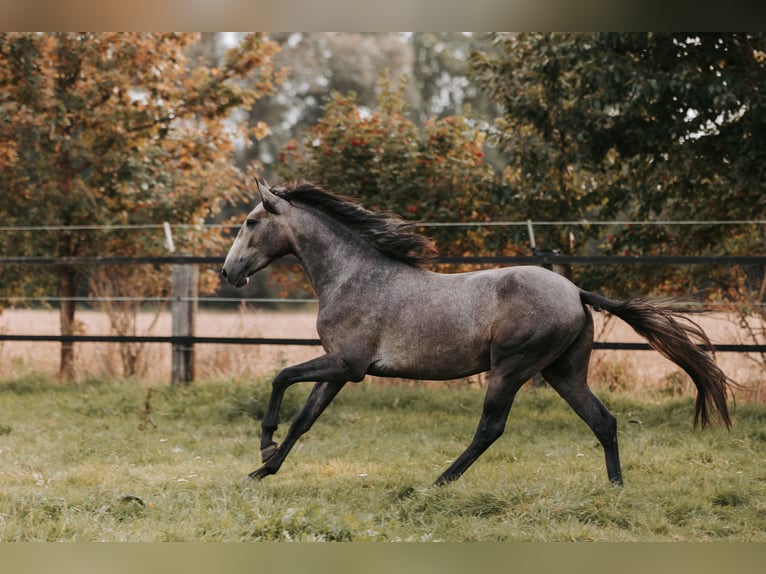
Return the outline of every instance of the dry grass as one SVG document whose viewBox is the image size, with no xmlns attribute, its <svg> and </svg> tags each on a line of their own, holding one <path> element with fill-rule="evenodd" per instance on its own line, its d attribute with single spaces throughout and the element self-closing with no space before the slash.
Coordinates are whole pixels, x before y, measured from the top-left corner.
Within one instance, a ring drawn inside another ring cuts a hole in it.
<svg viewBox="0 0 766 574">
<path fill-rule="evenodd" d="M 196 371 L 199 378 L 239 377 L 258 376 L 271 373 L 282 364 L 305 360 L 316 355 L 318 351 L 313 347 L 279 347 L 267 345 L 231 345 L 204 344 L 196 346 Z M 252 309 L 243 309 L 236 312 L 200 311 L 197 316 L 196 335 L 207 336 L 317 338 L 312 312 L 277 312 Z M 58 372 L 59 343 L 6 342 L 0 343 L 0 379 L 31 371 L 52 375 Z M 122 376 L 117 344 L 87 343 L 76 346 L 76 361 L 80 379 Z M 57 311 L 20 309 L 4 311 L 0 318 L 0 332 L 35 335 L 60 333 Z M 143 348 L 139 374 L 144 378 L 155 380 L 170 380 L 170 346 L 166 344 L 148 344 Z M 79 310 L 77 314 L 80 334 L 99 335 L 110 335 L 108 319 L 104 313 L 91 310 Z M 152 330 L 147 330 L 155 315 L 148 312 L 139 316 L 138 333 L 165 336 L 171 335 L 171 316 L 169 312 L 163 313 Z"/>
<path fill-rule="evenodd" d="M 306 360 L 321 352 L 317 347 L 290 346 L 202 344 L 196 347 L 196 370 L 198 379 L 211 379 L 227 377 L 245 378 L 269 375 L 282 366 Z M 592 380 L 613 390 L 661 390 L 673 394 L 691 390 L 691 384 L 685 377 L 681 377 L 676 366 L 656 353 L 640 351 L 596 351 L 592 360 Z M 200 311 L 197 317 L 196 334 L 200 336 L 231 336 L 316 338 L 315 308 L 298 311 L 268 311 L 244 307 L 236 311 Z M 55 343 L 3 342 L 0 346 L 0 379 L 30 372 L 52 375 L 58 370 L 59 346 Z M 766 397 L 760 389 L 763 376 L 763 367 L 756 357 L 738 353 L 720 353 L 718 357 L 719 364 L 730 377 L 741 384 L 737 397 L 762 402 Z M 80 344 L 76 351 L 80 379 L 120 377 L 121 368 L 116 344 Z M 59 334 L 58 312 L 49 310 L 6 310 L 0 317 L 0 332 L 19 334 Z M 165 344 L 148 344 L 143 350 L 139 374 L 143 378 L 155 381 L 165 381 L 170 379 L 170 346 Z M 697 318 L 715 344 L 745 342 L 744 335 L 733 320 L 722 314 L 713 314 Z M 603 341 L 643 342 L 625 323 L 607 315 L 595 314 L 597 339 Z M 81 323 L 80 332 L 90 334 L 109 334 L 109 324 L 105 315 L 98 311 L 80 310 L 76 316 Z M 153 320 L 153 313 L 140 315 L 138 333 L 171 335 L 171 318 L 169 312 L 163 314 L 151 332 L 146 331 Z M 471 381 L 476 384 L 484 384 L 480 375 Z"/>
</svg>

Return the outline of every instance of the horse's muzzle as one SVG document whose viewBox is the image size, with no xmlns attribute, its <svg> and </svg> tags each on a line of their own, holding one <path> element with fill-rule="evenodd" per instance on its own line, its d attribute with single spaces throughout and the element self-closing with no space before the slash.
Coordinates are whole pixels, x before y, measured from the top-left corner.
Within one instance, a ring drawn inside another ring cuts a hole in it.
<svg viewBox="0 0 766 574">
<path fill-rule="evenodd" d="M 239 279 L 240 280 L 236 280 L 230 277 L 225 268 L 221 268 L 221 273 L 222 277 L 230 284 L 238 288 L 243 286 L 247 284 L 250 278 L 246 276 Z"/>
</svg>

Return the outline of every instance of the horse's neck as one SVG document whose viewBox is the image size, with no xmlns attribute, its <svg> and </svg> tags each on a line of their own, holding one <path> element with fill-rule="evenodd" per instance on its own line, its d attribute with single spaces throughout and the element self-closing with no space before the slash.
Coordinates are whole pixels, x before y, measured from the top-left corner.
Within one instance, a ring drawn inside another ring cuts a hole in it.
<svg viewBox="0 0 766 574">
<path fill-rule="evenodd" d="M 356 281 L 380 268 L 381 264 L 389 263 L 380 253 L 364 239 L 356 237 L 349 231 L 340 228 L 335 224 L 320 217 L 307 221 L 297 221 L 294 230 L 294 252 L 301 262 L 319 298 L 330 294 L 349 281 Z"/>
</svg>

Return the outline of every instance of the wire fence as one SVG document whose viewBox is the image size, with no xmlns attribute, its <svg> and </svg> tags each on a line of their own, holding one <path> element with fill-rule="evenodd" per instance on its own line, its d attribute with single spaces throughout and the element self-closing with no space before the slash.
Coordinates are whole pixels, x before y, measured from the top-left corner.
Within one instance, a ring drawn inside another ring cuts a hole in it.
<svg viewBox="0 0 766 574">
<path fill-rule="evenodd" d="M 440 222 L 412 221 L 413 226 L 428 228 L 447 227 L 526 227 L 530 225 L 534 227 L 567 226 L 714 226 L 729 225 L 733 226 L 748 225 L 766 225 L 766 220 L 593 220 L 581 219 L 579 220 L 549 220 L 543 221 L 527 220 L 471 221 Z M 133 230 L 163 230 L 166 224 L 175 229 L 237 229 L 241 226 L 237 224 L 209 223 L 205 222 L 195 223 L 181 223 L 159 222 L 160 223 L 136 224 L 76 225 L 62 225 L 0 226 L 0 232 L 53 231 L 102 231 Z"/>
<path fill-rule="evenodd" d="M 145 224 L 0 226 L 0 233 L 28 232 L 113 231 L 164 232 L 170 256 L 99 257 L 36 257 L 8 256 L 0 257 L 0 265 L 43 266 L 66 265 L 71 266 L 128 265 L 221 265 L 224 260 L 224 256 L 191 256 L 174 254 L 172 230 L 238 229 L 239 225 L 216 223 L 175 223 L 163 222 Z M 536 251 L 530 256 L 444 256 L 435 260 L 434 264 L 501 265 L 524 265 L 533 264 L 551 267 L 559 265 L 667 265 L 766 266 L 766 256 L 738 255 L 716 256 L 575 256 Z M 29 335 L 0 333 L 0 341 L 35 341 L 123 343 L 161 343 L 186 346 L 197 344 L 278 345 L 321 345 L 318 339 L 271 338 L 265 337 L 234 337 L 86 335 Z M 415 226 L 423 228 L 471 228 L 508 227 L 525 228 L 532 248 L 535 248 L 534 227 L 702 226 L 719 226 L 766 225 L 766 220 L 662 220 L 646 221 L 624 220 L 595 221 L 581 220 L 539 221 L 502 221 L 412 222 Z M 316 298 L 235 297 L 105 297 L 7 296 L 0 298 L 0 302 L 19 303 L 59 303 L 65 301 L 93 304 L 103 302 L 136 302 L 156 304 L 192 301 L 198 303 L 307 304 L 318 303 Z M 766 345 L 752 344 L 726 344 L 714 346 L 716 351 L 723 352 L 765 353 Z M 649 345 L 641 343 L 597 342 L 594 348 L 609 350 L 649 350 Z M 288 257 L 278 261 L 277 264 L 296 264 L 297 259 Z"/>
<path fill-rule="evenodd" d="M 435 260 L 434 264 L 518 265 L 533 264 L 550 266 L 563 264 L 574 265 L 584 264 L 593 265 L 749 265 L 766 266 L 766 256 L 574 256 L 549 253 L 538 253 L 530 256 L 476 256 L 442 257 Z M 0 341 L 35 341 L 83 343 L 161 343 L 191 347 L 196 344 L 283 345 L 317 346 L 322 344 L 319 339 L 274 338 L 264 337 L 222 337 L 129 335 L 31 335 L 0 333 Z M 76 265 L 80 266 L 149 264 L 198 265 L 222 264 L 225 258 L 221 256 L 194 256 L 171 255 L 167 256 L 123 257 L 0 257 L 0 265 L 22 265 L 39 266 Z M 2 297 L 0 301 L 19 302 L 46 302 L 51 303 L 65 301 L 94 303 L 112 301 L 138 301 L 146 303 L 187 302 L 208 302 L 288 304 L 314 304 L 318 302 L 316 298 L 178 297 L 67 297 L 46 296 L 26 297 Z M 717 352 L 766 353 L 766 344 L 718 344 L 713 347 Z M 593 348 L 601 350 L 651 350 L 646 343 L 596 342 Z M 288 257 L 274 263 L 278 264 L 297 264 L 297 259 Z"/>
<path fill-rule="evenodd" d="M 549 253 L 539 253 L 534 255 L 524 256 L 446 256 L 435 259 L 432 264 L 509 265 L 527 265 L 531 264 L 547 266 L 560 265 L 675 265 L 759 266 L 766 267 L 766 256 L 610 256 L 574 256 Z M 7 265 L 49 266 L 62 265 L 82 266 L 151 264 L 156 265 L 173 264 L 196 265 L 221 265 L 225 258 L 221 256 L 194 256 L 171 255 L 167 256 L 127 257 L 0 257 L 0 266 Z M 140 301 L 146 303 L 164 303 L 186 299 L 175 297 L 122 297 L 118 296 L 104 297 L 14 296 L 0 296 L 0 301 L 15 303 L 55 303 L 65 301 L 73 301 L 79 303 L 120 302 Z M 247 297 L 200 296 L 193 299 L 200 303 L 294 304 L 299 305 L 319 303 L 316 298 L 273 297 Z M 294 265 L 299 263 L 295 257 L 286 257 L 272 263 L 276 265 Z M 736 307 L 734 303 L 729 304 L 721 303 L 719 307 Z"/>
<path fill-rule="evenodd" d="M 739 265 L 766 265 L 766 255 L 724 255 L 694 256 L 632 255 L 567 255 L 545 252 L 539 252 L 533 255 L 443 256 L 433 259 L 433 264 L 481 264 L 485 265 L 506 264 L 536 264 L 540 265 L 579 264 L 603 265 L 608 264 L 631 265 L 720 265 L 724 266 Z M 67 265 L 75 266 L 106 265 L 169 264 L 223 264 L 225 256 L 197 256 L 171 255 L 167 256 L 106 257 L 97 256 L 89 257 L 20 257 L 10 256 L 0 257 L 0 265 L 29 265 L 44 266 Z M 272 264 L 297 264 L 299 260 L 288 255 Z"/>
</svg>

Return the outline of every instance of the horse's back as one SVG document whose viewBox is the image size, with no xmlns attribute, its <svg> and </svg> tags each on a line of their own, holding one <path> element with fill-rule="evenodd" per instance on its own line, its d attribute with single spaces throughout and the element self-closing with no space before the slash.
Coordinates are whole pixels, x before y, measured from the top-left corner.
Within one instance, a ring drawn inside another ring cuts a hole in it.
<svg viewBox="0 0 766 574">
<path fill-rule="evenodd" d="M 376 349 L 371 374 L 386 374 L 414 378 L 447 379 L 460 377 L 490 369 L 492 344 L 521 345 L 536 338 L 571 340 L 584 324 L 584 311 L 578 288 L 565 278 L 539 267 L 515 267 L 455 274 L 422 273 L 404 281 L 393 290 L 387 306 L 387 313 L 376 322 Z"/>
</svg>

